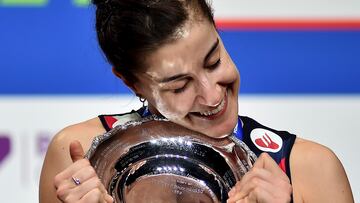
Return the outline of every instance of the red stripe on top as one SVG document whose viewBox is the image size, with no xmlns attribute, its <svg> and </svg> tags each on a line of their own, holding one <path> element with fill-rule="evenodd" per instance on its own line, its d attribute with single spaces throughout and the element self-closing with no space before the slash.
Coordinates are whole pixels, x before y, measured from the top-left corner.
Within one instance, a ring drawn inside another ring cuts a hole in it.
<svg viewBox="0 0 360 203">
<path fill-rule="evenodd" d="M 282 158 L 279 164 L 279 166 L 282 170 L 283 171 L 286 173 L 286 167 L 285 162 L 285 158 Z"/>
<path fill-rule="evenodd" d="M 310 20 L 312 19 L 295 19 L 291 20 L 281 19 L 217 19 L 216 22 L 218 28 L 221 29 L 249 30 L 353 30 L 360 31 L 360 19 L 326 19 L 322 20 L 316 19 Z"/>
<path fill-rule="evenodd" d="M 104 116 L 106 122 L 109 128 L 112 129 L 113 127 L 113 125 L 117 120 L 115 117 L 111 116 Z"/>
</svg>

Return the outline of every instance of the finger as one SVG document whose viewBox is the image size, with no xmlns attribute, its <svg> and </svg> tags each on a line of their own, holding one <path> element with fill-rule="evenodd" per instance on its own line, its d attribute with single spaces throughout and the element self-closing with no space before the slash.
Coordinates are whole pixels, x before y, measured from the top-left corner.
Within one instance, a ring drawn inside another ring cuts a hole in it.
<svg viewBox="0 0 360 203">
<path fill-rule="evenodd" d="M 248 203 L 247 199 L 248 199 L 246 196 L 245 198 L 236 200 L 230 198 L 225 202 L 228 203 Z"/>
<path fill-rule="evenodd" d="M 261 168 L 253 168 L 243 176 L 240 181 L 237 182 L 234 188 L 234 191 L 238 191 L 243 187 L 241 186 L 245 185 L 253 179 L 255 178 L 265 180 L 263 181 L 271 182 L 274 184 L 275 184 L 276 180 L 274 175 L 269 171 L 265 169 Z M 280 179 L 280 180 L 284 181 L 281 179 Z"/>
<path fill-rule="evenodd" d="M 254 164 L 253 168 L 263 168 L 269 171 L 275 176 L 280 178 L 288 182 L 290 181 L 286 175 L 272 158 L 266 153 L 262 153 Z"/>
<path fill-rule="evenodd" d="M 107 194 L 106 193 L 105 198 L 106 203 L 113 203 L 114 201 L 113 197 L 111 195 Z"/>
<path fill-rule="evenodd" d="M 57 185 L 56 189 L 59 196 L 64 196 L 68 193 L 69 193 L 70 190 L 76 187 L 76 186 L 73 180 L 71 178 L 63 181 L 58 185 Z"/>
<path fill-rule="evenodd" d="M 266 190 L 262 187 L 257 187 L 249 193 L 249 194 L 246 198 L 248 203 L 267 203 L 276 202 L 273 196 L 273 193 Z M 282 201 L 276 201 L 278 202 L 284 202 Z"/>
<path fill-rule="evenodd" d="M 242 185 L 246 185 L 251 179 L 255 178 L 259 178 L 269 182 L 273 181 L 273 179 L 272 174 L 268 171 L 262 168 L 253 168 L 243 176 L 240 181 L 238 181 L 228 194 L 229 196 L 230 197 L 237 193 L 237 192 L 241 190 L 242 186 Z"/>
<path fill-rule="evenodd" d="M 229 190 L 228 196 L 230 197 L 236 194 L 236 192 L 240 189 L 241 185 L 240 187 L 241 184 L 239 180 L 235 185 L 235 187 L 234 185 L 230 191 Z M 244 175 L 241 180 L 243 180 L 246 175 L 247 177 L 247 174 L 249 173 L 246 173 L 245 176 Z"/>
<path fill-rule="evenodd" d="M 105 201 L 103 199 L 103 195 L 101 191 L 100 192 L 99 188 L 94 188 L 83 196 L 78 203 L 104 203 Z"/>
<path fill-rule="evenodd" d="M 98 188 L 94 188 L 82 197 L 78 203 L 113 203 L 114 201 L 114 200 L 110 195 L 102 193 Z"/>
<path fill-rule="evenodd" d="M 267 196 L 275 197 L 277 195 L 281 195 L 279 196 L 285 195 L 287 194 L 285 189 L 282 187 L 278 187 L 277 184 L 276 184 L 269 182 L 257 177 L 254 177 L 250 179 L 250 180 L 243 184 L 241 188 L 237 190 L 237 191 L 230 199 L 234 201 L 237 201 L 244 198 L 248 196 L 255 191 L 259 192 L 260 191 L 264 193 L 259 193 L 261 197 L 266 194 L 272 194 Z M 280 180 L 283 182 L 285 181 Z"/>
<path fill-rule="evenodd" d="M 271 190 L 271 192 L 262 187 L 256 187 L 249 192 L 247 196 L 236 198 L 228 199 L 227 203 L 263 203 L 282 202 L 289 202 L 287 201 L 276 201 L 272 194 L 273 194 Z"/>
<path fill-rule="evenodd" d="M 235 194 L 236 190 L 236 186 L 234 186 L 228 193 L 229 198 L 230 197 Z"/>
<path fill-rule="evenodd" d="M 56 188 L 57 188 L 65 181 L 69 181 L 73 177 L 75 173 L 83 168 L 90 166 L 90 164 L 89 160 L 85 159 L 83 159 L 74 163 L 60 173 L 55 176 L 54 179 L 54 183 Z"/>
<path fill-rule="evenodd" d="M 66 182 L 62 182 L 64 183 L 60 185 L 56 190 L 56 194 L 58 199 L 64 202 L 66 201 L 64 200 L 69 200 L 69 197 L 73 188 L 74 188 L 74 185 L 70 183 L 70 181 Z"/>
<path fill-rule="evenodd" d="M 283 190 L 288 191 L 290 187 L 291 187 L 289 182 L 288 179 L 285 180 L 279 177 L 274 176 L 271 172 L 266 169 L 257 167 L 254 167 L 242 177 L 242 179 L 236 183 L 236 184 L 231 190 L 228 194 L 230 199 L 236 194 L 237 194 L 237 199 L 242 198 L 248 195 L 249 192 L 257 186 L 255 185 L 262 185 L 260 184 L 266 185 L 269 190 L 275 191 L 279 189 L 280 188 L 285 189 Z"/>
<path fill-rule="evenodd" d="M 85 154 L 81 144 L 79 141 L 75 140 L 70 143 L 70 155 L 73 162 L 75 162 L 81 159 L 83 159 Z"/>
<path fill-rule="evenodd" d="M 237 202 L 237 201 L 242 199 L 249 195 L 251 191 L 258 187 L 262 186 L 263 185 L 269 185 L 271 188 L 271 185 L 270 184 L 266 184 L 266 181 L 264 181 L 259 178 L 254 177 L 251 181 L 249 181 L 244 184 L 242 184 L 242 187 L 237 189 L 235 194 L 229 198 L 229 201 L 233 202 Z"/>
<path fill-rule="evenodd" d="M 57 196 L 62 200 L 68 202 L 72 202 L 77 201 L 89 191 L 98 186 L 101 184 L 97 184 L 95 180 L 98 178 L 94 175 L 93 177 L 86 181 L 84 180 L 80 180 L 80 184 L 76 184 L 73 179 L 74 178 L 70 178 L 68 179 L 63 181 L 57 189 Z"/>
<path fill-rule="evenodd" d="M 96 188 L 105 196 L 107 193 L 103 185 L 97 176 L 95 176 L 91 178 L 77 186 L 73 191 L 73 195 L 76 199 L 80 199 L 84 196 L 90 191 L 91 191 L 95 188 Z"/>
<path fill-rule="evenodd" d="M 74 173 L 72 177 L 79 179 L 81 183 L 85 183 L 88 180 L 94 177 L 98 177 L 97 176 L 95 169 L 90 165 L 87 166 L 82 168 Z M 73 183 L 75 186 L 74 180 Z"/>
</svg>

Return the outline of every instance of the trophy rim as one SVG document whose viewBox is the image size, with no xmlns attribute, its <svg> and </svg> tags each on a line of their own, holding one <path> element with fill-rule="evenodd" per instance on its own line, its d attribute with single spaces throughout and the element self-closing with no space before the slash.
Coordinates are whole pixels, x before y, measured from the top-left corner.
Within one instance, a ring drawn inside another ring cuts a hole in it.
<svg viewBox="0 0 360 203">
<path fill-rule="evenodd" d="M 134 146 L 127 148 L 123 148 L 124 151 L 115 162 L 116 163 L 124 156 L 128 154 L 129 150 L 133 147 L 143 144 L 147 144 L 153 140 L 167 139 L 169 140 L 173 138 L 182 138 L 185 140 L 193 142 L 210 149 L 218 154 L 224 161 L 228 165 L 230 170 L 233 175 L 234 181 L 231 180 L 225 180 L 226 184 L 221 184 L 220 194 L 224 192 L 223 190 L 228 191 L 229 189 L 227 184 L 234 184 L 251 168 L 257 157 L 248 147 L 245 143 L 235 137 L 234 134 L 229 134 L 228 136 L 220 138 L 215 138 L 196 132 L 192 134 L 188 132 L 181 135 L 176 134 L 174 135 L 169 134 L 170 138 L 162 138 L 161 135 L 155 138 L 150 136 L 144 140 L 138 140 Z M 95 154 L 99 149 L 101 153 L 101 144 L 113 137 L 116 139 L 115 135 L 120 135 L 125 132 L 128 128 L 139 126 L 139 125 L 153 121 L 168 122 L 172 122 L 165 118 L 155 115 L 151 115 L 137 120 L 132 120 L 116 126 L 109 131 L 95 137 L 92 142 L 90 147 L 85 156 L 88 160 L 96 159 Z M 229 161 L 224 154 L 224 152 L 230 154 L 234 152 L 236 146 L 240 148 L 245 156 L 239 157 Z M 220 181 L 224 177 L 216 170 L 210 174 L 218 176 Z M 112 172 L 119 172 L 114 167 L 115 171 L 111 172 L 112 180 L 116 175 Z M 200 162 L 206 166 L 205 161 L 199 161 L 201 158 L 193 159 Z M 150 157 L 141 157 L 140 161 L 148 159 Z M 123 169 L 127 170 L 132 167 L 129 165 Z M 221 194 L 221 196 L 217 199 L 221 202 L 223 198 Z M 204 138 L 209 139 L 208 142 L 204 142 Z M 218 139 L 219 141 L 219 145 L 215 144 Z M 209 166 L 210 169 L 215 166 Z M 238 168 L 234 167 L 239 164 Z M 106 185 L 107 180 L 104 180 Z M 225 185 L 225 188 L 221 187 Z M 112 192 L 116 192 L 113 189 Z"/>
</svg>

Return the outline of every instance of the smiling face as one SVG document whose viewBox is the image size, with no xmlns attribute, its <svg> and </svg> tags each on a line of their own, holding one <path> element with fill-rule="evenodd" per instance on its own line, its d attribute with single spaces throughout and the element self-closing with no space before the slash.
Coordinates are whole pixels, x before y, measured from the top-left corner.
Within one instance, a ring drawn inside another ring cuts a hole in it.
<svg viewBox="0 0 360 203">
<path fill-rule="evenodd" d="M 177 34 L 177 39 L 162 46 L 147 56 L 145 63 L 147 66 L 145 72 L 137 74 L 138 81 L 134 86 L 136 92 L 148 100 L 150 111 L 154 113 L 160 113 L 171 121 L 187 128 L 207 135 L 213 137 L 223 137 L 231 133 L 237 122 L 238 104 L 238 92 L 240 80 L 239 74 L 235 66 L 227 52 L 216 30 L 212 24 L 206 20 L 200 20 L 193 21 L 189 20 Z"/>
</svg>

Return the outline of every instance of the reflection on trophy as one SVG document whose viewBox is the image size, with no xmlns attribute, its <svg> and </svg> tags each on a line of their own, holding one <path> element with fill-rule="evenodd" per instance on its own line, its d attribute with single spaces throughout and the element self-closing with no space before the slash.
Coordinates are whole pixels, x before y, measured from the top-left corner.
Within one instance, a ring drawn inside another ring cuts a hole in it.
<svg viewBox="0 0 360 203">
<path fill-rule="evenodd" d="M 149 203 L 173 203 L 177 202 L 188 203 L 226 202 L 230 190 L 252 166 L 256 159 L 255 154 L 249 150 L 245 144 L 232 135 L 222 138 L 212 138 L 190 130 L 159 117 L 151 116 L 137 121 L 131 121 L 123 125 L 119 125 L 110 131 L 95 138 L 90 149 L 86 155 L 110 194 L 114 197 L 115 202 L 138 203 L 144 202 Z"/>
</svg>

